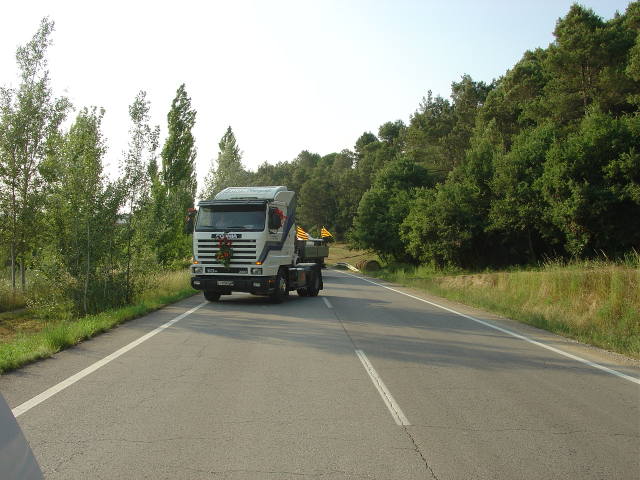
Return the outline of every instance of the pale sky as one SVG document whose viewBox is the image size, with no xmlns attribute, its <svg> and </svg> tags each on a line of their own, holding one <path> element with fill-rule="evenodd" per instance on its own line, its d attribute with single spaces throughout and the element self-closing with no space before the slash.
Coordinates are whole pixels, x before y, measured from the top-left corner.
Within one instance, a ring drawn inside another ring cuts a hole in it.
<svg viewBox="0 0 640 480">
<path fill-rule="evenodd" d="M 382 123 L 399 119 L 407 122 L 428 90 L 448 98 L 451 84 L 467 72 L 475 80 L 492 81 L 514 65 L 526 50 L 549 45 L 556 20 L 567 13 L 572 0 L 487 0 L 411 1 L 407 0 L 179 1 L 108 1 L 21 0 L 4 5 L 0 41 L 0 86 L 17 85 L 16 47 L 30 40 L 45 15 L 55 21 L 54 43 L 49 52 L 49 65 L 54 93 L 69 96 L 76 109 L 93 105 L 106 108 L 103 126 L 109 149 L 105 160 L 113 174 L 128 142 L 128 107 L 139 90 L 146 90 L 151 104 L 152 122 L 161 126 L 162 141 L 166 133 L 166 116 L 178 85 L 184 82 L 197 112 L 196 138 L 199 184 L 217 153 L 217 142 L 231 124 L 242 152 L 244 165 L 253 171 L 262 162 L 290 161 L 304 149 L 323 155 L 352 147 L 364 130 L 376 133 Z M 617 11 L 623 13 L 629 2 L 624 0 L 586 0 L 582 3 L 607 20 Z"/>
</svg>

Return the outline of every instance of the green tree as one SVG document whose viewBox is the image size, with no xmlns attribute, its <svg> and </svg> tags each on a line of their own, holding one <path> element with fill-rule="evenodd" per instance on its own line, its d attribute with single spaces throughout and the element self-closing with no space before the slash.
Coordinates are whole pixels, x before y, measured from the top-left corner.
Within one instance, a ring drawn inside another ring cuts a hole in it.
<svg viewBox="0 0 640 480">
<path fill-rule="evenodd" d="M 357 140 L 355 144 L 355 151 L 360 155 L 364 155 L 366 147 L 370 144 L 378 142 L 378 138 L 374 134 L 370 132 L 364 132 Z"/>
<path fill-rule="evenodd" d="M 150 198 L 151 190 L 151 172 L 157 169 L 156 151 L 158 147 L 159 126 L 153 128 L 149 125 L 150 115 L 150 103 L 146 98 L 146 92 L 140 91 L 129 108 L 129 112 L 131 121 L 129 147 L 121 164 L 121 172 L 120 185 L 124 206 L 122 237 L 123 247 L 123 267 L 126 279 L 126 298 L 128 303 L 144 286 L 145 275 L 154 265 L 156 254 L 153 250 L 156 221 L 151 215 L 152 211 Z"/>
<path fill-rule="evenodd" d="M 630 52 L 636 39 L 636 33 L 626 27 L 623 17 L 605 22 L 590 9 L 574 4 L 566 16 L 558 21 L 554 33 L 556 40 L 549 47 L 545 65 L 550 79 L 545 88 L 546 100 L 555 121 L 560 124 L 578 123 L 583 116 L 587 114 L 589 107 L 595 103 L 603 110 L 619 114 L 630 110 L 630 106 L 627 102 L 629 94 L 638 90 L 640 85 L 625 73 Z"/>
<path fill-rule="evenodd" d="M 387 122 L 379 127 L 378 137 L 384 142 L 395 147 L 396 147 L 398 153 L 403 152 L 406 129 L 405 123 L 400 120 L 396 120 L 395 122 Z"/>
<path fill-rule="evenodd" d="M 117 274 L 110 264 L 116 219 L 121 200 L 115 189 L 110 187 L 103 173 L 103 158 L 106 148 L 101 131 L 101 124 L 104 112 L 94 107 L 90 110 L 85 108 L 77 116 L 68 133 L 64 135 L 59 154 L 50 164 L 50 188 L 47 205 L 47 245 L 42 249 L 44 258 L 40 267 L 51 282 L 60 283 L 73 305 L 73 314 L 85 314 L 95 312 L 107 307 L 120 304 L 124 301 Z M 67 277 L 67 284 L 61 281 Z"/>
<path fill-rule="evenodd" d="M 151 194 L 153 206 L 158 225 L 156 250 L 159 262 L 164 265 L 185 259 L 191 250 L 190 237 L 184 234 L 183 227 L 184 216 L 187 209 L 194 206 L 195 197 L 197 186 L 194 165 L 196 157 L 195 141 L 192 132 L 196 118 L 196 112 L 191 105 L 191 101 L 183 83 L 178 89 L 167 116 L 168 126 L 168 135 L 161 152 L 162 166 L 162 174 L 158 175 L 152 164 L 150 168 L 152 190 Z"/>
<path fill-rule="evenodd" d="M 453 107 L 449 101 L 439 96 L 433 97 L 432 92 L 428 90 L 427 97 L 423 98 L 417 111 L 411 116 L 406 135 L 406 150 L 410 158 L 427 168 L 431 174 L 443 180 L 447 173 L 451 168 L 452 162 L 446 140 L 452 130 L 454 121 L 453 114 Z"/>
<path fill-rule="evenodd" d="M 167 116 L 168 128 L 168 135 L 161 152 L 162 164 L 162 179 L 170 192 L 177 191 L 184 195 L 185 207 L 193 206 L 197 186 L 195 175 L 194 166 L 197 153 L 192 130 L 195 125 L 196 112 L 191 105 L 191 100 L 186 91 L 184 83 L 178 89 L 172 103 L 171 108 Z"/>
<path fill-rule="evenodd" d="M 495 258 L 495 243 L 486 235 L 487 215 L 491 199 L 490 183 L 493 173 L 494 158 L 500 153 L 495 146 L 495 128 L 490 124 L 486 129 L 476 132 L 465 160 L 451 172 L 444 183 L 436 185 L 434 189 L 418 189 L 399 230 L 401 238 L 405 244 L 409 254 L 423 262 L 438 265 L 476 266 L 490 264 Z"/>
<path fill-rule="evenodd" d="M 555 142 L 548 152 L 541 181 L 541 187 L 544 198 L 548 204 L 548 214 L 551 221 L 564 234 L 566 252 L 575 256 L 590 256 L 604 251 L 612 256 L 640 246 L 640 225 L 632 219 L 640 218 L 640 145 L 638 141 L 640 130 L 640 123 L 637 115 L 628 115 L 618 118 L 594 108 L 582 121 L 578 130 L 572 133 L 562 142 Z"/>
<path fill-rule="evenodd" d="M 453 118 L 453 124 L 450 132 L 446 138 L 447 149 L 449 155 L 451 168 L 461 164 L 465 157 L 465 152 L 469 147 L 476 121 L 476 117 L 486 98 L 489 92 L 494 88 L 494 84 L 488 85 L 482 81 L 476 82 L 468 75 L 464 75 L 459 82 L 453 82 L 451 95 L 453 110 L 452 114 Z"/>
<path fill-rule="evenodd" d="M 350 226 L 359 199 L 349 189 L 348 179 L 353 176 L 353 169 L 354 155 L 347 150 L 339 153 L 332 153 L 321 158 L 309 157 L 308 159 L 314 166 L 303 183 L 298 193 L 299 202 L 298 215 L 299 222 L 307 228 L 313 230 L 309 233 L 317 234 L 313 231 L 325 226 L 340 239 Z"/>
<path fill-rule="evenodd" d="M 502 237 L 510 259 L 509 263 L 536 262 L 539 254 L 548 252 L 548 247 L 557 241 L 557 236 L 544 215 L 547 206 L 542 196 L 540 181 L 543 172 L 546 155 L 555 138 L 555 127 L 551 122 L 535 128 L 523 130 L 515 139 L 511 150 L 503 155 L 497 155 L 494 161 L 494 174 L 490 184 L 493 196 L 490 208 L 488 230 L 498 232 Z M 523 252 L 529 252 L 526 257 Z"/>
<path fill-rule="evenodd" d="M 41 166 L 52 148 L 53 139 L 58 136 L 58 129 L 71 105 L 65 97 L 55 98 L 51 89 L 46 55 L 54 25 L 48 18 L 44 18 L 32 40 L 17 50 L 16 57 L 20 73 L 20 85 L 16 90 L 3 88 L 1 92 L 0 147 L 0 178 L 2 199 L 1 204 L 8 224 L 6 231 L 10 245 L 12 287 L 16 289 L 16 265 L 19 261 L 23 290 L 26 282 L 25 268 L 33 248 L 37 244 L 40 230 L 39 223 L 42 219 L 44 183 L 40 171 Z"/>
<path fill-rule="evenodd" d="M 365 132 L 356 142 L 355 148 L 357 154 L 355 160 L 355 169 L 357 182 L 361 195 L 371 187 L 375 175 L 389 162 L 396 158 L 401 150 L 394 143 L 387 141 L 381 141 L 369 132 Z M 394 126 L 389 121 L 387 126 Z"/>
<path fill-rule="evenodd" d="M 546 50 L 537 49 L 533 51 L 527 51 L 519 62 L 512 68 L 497 82 L 496 87 L 487 94 L 486 100 L 479 112 L 479 119 L 483 126 L 494 120 L 501 143 L 507 150 L 511 147 L 512 139 L 523 130 L 547 121 L 549 113 L 544 103 L 544 88 L 548 80 L 544 65 L 546 56 Z"/>
<path fill-rule="evenodd" d="M 242 164 L 242 155 L 231 127 L 230 125 L 219 143 L 219 151 L 217 160 L 215 164 L 212 162 L 211 168 L 205 180 L 205 185 L 201 196 L 208 198 L 212 198 L 219 192 L 225 188 L 236 186 L 246 186 L 250 180 L 250 176 Z"/>
<path fill-rule="evenodd" d="M 279 162 L 275 165 L 264 162 L 258 167 L 257 171 L 250 176 L 250 183 L 254 186 L 262 186 L 279 185 L 288 186 L 291 190 L 293 183 L 293 172 L 294 168 L 291 162 Z"/>
<path fill-rule="evenodd" d="M 376 175 L 373 185 L 361 198 L 350 236 L 351 242 L 357 247 L 374 250 L 383 258 L 398 260 L 407 260 L 406 247 L 399 237 L 399 227 L 408 213 L 410 203 L 415 195 L 416 188 L 432 184 L 432 180 L 424 168 L 404 156 L 400 156 L 395 160 L 390 162 Z"/>
<path fill-rule="evenodd" d="M 631 32 L 635 33 L 635 40 L 633 45 L 630 50 L 628 62 L 625 71 L 629 78 L 636 82 L 640 82 L 640 2 L 635 1 L 629 4 L 623 21 L 626 28 Z M 637 107 L 640 106 L 640 93 L 637 91 L 629 93 L 628 101 Z"/>
</svg>

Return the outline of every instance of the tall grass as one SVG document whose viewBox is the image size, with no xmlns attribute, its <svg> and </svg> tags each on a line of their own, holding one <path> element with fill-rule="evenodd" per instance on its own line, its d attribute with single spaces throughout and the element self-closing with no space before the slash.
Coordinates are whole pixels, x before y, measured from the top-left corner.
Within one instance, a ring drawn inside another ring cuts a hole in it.
<svg viewBox="0 0 640 480">
<path fill-rule="evenodd" d="M 640 258 L 636 253 L 618 262 L 603 260 L 571 262 L 549 261 L 538 267 L 525 270 L 517 270 L 468 274 L 456 272 L 441 272 L 428 267 L 411 268 L 397 266 L 385 269 L 378 275 L 395 282 L 424 289 L 440 296 L 492 311 L 529 324 L 587 343 L 640 359 Z"/>
<path fill-rule="evenodd" d="M 17 310 L 25 307 L 26 303 L 26 297 L 20 288 L 13 290 L 11 285 L 10 274 L 10 270 L 7 268 L 0 268 L 0 312 Z"/>
<path fill-rule="evenodd" d="M 0 374 L 36 360 L 48 357 L 59 351 L 112 328 L 121 323 L 135 318 L 196 293 L 189 285 L 189 271 L 158 272 L 149 278 L 147 289 L 140 293 L 132 305 L 72 320 L 48 321 L 40 331 L 33 333 L 21 333 L 7 342 L 0 344 Z"/>
<path fill-rule="evenodd" d="M 20 289 L 13 291 L 9 282 L 0 279 L 0 312 L 17 310 L 25 307 L 26 303 L 26 297 Z"/>
</svg>

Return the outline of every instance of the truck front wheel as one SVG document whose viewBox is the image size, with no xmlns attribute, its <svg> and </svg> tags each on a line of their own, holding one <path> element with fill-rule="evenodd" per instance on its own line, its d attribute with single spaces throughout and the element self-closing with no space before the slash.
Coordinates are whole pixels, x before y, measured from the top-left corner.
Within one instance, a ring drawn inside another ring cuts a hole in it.
<svg viewBox="0 0 640 480">
<path fill-rule="evenodd" d="M 271 300 L 275 303 L 281 303 L 284 299 L 289 294 L 288 289 L 287 283 L 284 275 L 284 271 L 280 270 L 277 275 L 275 283 L 275 290 L 270 296 Z"/>
<path fill-rule="evenodd" d="M 217 292 L 209 291 L 203 291 L 205 299 L 211 302 L 217 302 L 220 298 L 221 294 Z"/>
</svg>

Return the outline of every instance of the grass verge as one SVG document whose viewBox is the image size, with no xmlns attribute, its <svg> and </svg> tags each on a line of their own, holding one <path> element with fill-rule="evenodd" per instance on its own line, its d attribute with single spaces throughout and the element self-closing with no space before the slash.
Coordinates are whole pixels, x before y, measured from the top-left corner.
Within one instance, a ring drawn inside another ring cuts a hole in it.
<svg viewBox="0 0 640 480">
<path fill-rule="evenodd" d="M 140 295 L 135 304 L 69 321 L 48 322 L 40 331 L 27 333 L 23 332 L 6 342 L 0 343 L 0 374 L 12 370 L 39 359 L 46 358 L 60 351 L 106 331 L 121 323 L 136 318 L 167 305 L 188 297 L 197 292 L 189 286 L 189 272 L 170 272 L 158 277 L 157 287 L 147 291 Z"/>
<path fill-rule="evenodd" d="M 362 260 L 374 260 L 381 261 L 376 254 L 368 251 L 354 249 L 350 249 L 346 243 L 336 242 L 329 243 L 329 255 L 326 260 L 327 264 L 332 265 L 339 262 L 344 262 L 353 265 Z"/>
<path fill-rule="evenodd" d="M 635 358 L 640 360 L 640 269 L 637 263 L 617 263 L 601 261 L 566 263 L 550 262 L 537 269 L 479 273 L 475 274 L 445 273 L 424 267 L 389 266 L 374 275 L 390 281 L 423 290 L 445 298 L 483 309 L 586 343 Z"/>
</svg>

